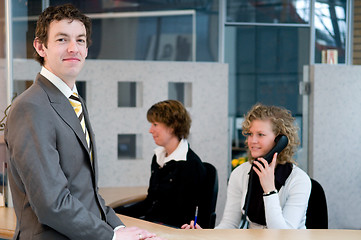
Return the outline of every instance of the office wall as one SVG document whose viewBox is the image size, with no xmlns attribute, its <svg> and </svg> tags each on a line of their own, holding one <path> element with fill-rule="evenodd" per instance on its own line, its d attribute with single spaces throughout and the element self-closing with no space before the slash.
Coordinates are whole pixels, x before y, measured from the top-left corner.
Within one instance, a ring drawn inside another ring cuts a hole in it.
<svg viewBox="0 0 361 240">
<path fill-rule="evenodd" d="M 361 146 L 361 66 L 327 65 L 314 65 L 309 67 L 309 73 L 311 85 L 310 103 L 309 112 L 310 116 L 309 123 L 310 128 L 309 141 L 309 171 L 311 176 L 322 184 L 325 191 L 328 204 L 329 220 L 329 228 L 361 229 L 361 160 L 360 156 Z"/>
<path fill-rule="evenodd" d="M 79 76 L 78 80 L 86 82 L 86 102 L 96 137 L 100 171 L 99 186 L 140 186 L 148 185 L 150 174 L 150 166 L 153 150 L 156 146 L 148 130 L 150 126 L 146 118 L 146 111 L 156 102 L 168 99 L 168 82 L 183 82 L 191 85 L 185 95 L 190 96 L 188 109 L 192 118 L 192 123 L 189 140 L 191 148 L 198 154 L 203 161 L 210 162 L 217 168 L 219 176 L 219 191 L 217 209 L 217 223 L 222 215 L 225 202 L 228 173 L 228 78 L 228 68 L 226 64 L 213 63 L 129 61 L 87 60 L 84 68 Z M 118 107 L 118 82 L 137 82 L 137 100 L 136 107 Z M 117 141 L 118 134 L 136 134 L 136 147 L 137 155 L 136 159 L 118 159 L 117 147 Z M 32 60 L 16 60 L 14 68 L 14 80 L 26 80 L 33 79 L 40 68 L 38 63 Z"/>
</svg>

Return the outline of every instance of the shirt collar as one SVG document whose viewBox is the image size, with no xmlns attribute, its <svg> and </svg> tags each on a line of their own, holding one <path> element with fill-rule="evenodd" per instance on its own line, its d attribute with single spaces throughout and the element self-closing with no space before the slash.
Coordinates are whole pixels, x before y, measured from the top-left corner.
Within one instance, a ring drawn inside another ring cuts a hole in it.
<svg viewBox="0 0 361 240">
<path fill-rule="evenodd" d="M 69 89 L 71 88 L 63 81 L 58 77 L 43 66 L 40 72 L 40 74 L 46 78 L 53 84 L 64 94 L 66 98 L 69 98 L 72 94 L 73 92 L 78 93 L 75 83 L 73 89 Z"/>
<path fill-rule="evenodd" d="M 164 164 L 172 160 L 179 161 L 186 161 L 186 157 L 188 152 L 188 148 L 189 148 L 188 142 L 186 139 L 182 139 L 175 150 L 169 155 L 166 158 L 165 153 L 166 155 L 165 148 L 163 147 L 157 147 L 154 151 L 155 154 L 157 158 L 157 162 L 162 168 L 164 165 Z"/>
</svg>

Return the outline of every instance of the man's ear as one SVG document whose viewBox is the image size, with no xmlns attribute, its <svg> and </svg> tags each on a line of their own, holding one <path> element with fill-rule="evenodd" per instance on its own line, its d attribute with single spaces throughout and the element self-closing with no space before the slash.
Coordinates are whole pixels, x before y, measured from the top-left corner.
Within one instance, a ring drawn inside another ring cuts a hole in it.
<svg viewBox="0 0 361 240">
<path fill-rule="evenodd" d="M 41 57 L 45 57 L 46 54 L 44 50 L 45 47 L 43 43 L 42 44 L 38 38 L 35 38 L 33 42 L 33 46 L 37 52 Z"/>
</svg>

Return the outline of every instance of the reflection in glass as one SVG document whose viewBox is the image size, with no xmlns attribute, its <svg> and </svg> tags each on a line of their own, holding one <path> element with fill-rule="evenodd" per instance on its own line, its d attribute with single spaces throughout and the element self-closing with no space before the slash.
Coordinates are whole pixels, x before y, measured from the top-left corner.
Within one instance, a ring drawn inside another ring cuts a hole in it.
<svg viewBox="0 0 361 240">
<path fill-rule="evenodd" d="M 137 105 L 137 93 L 136 89 L 137 83 L 135 82 L 118 82 L 118 107 L 136 107 Z"/>
<path fill-rule="evenodd" d="M 337 63 L 345 63 L 345 48 L 347 32 L 346 13 L 346 5 L 347 1 L 343 0 L 327 1 L 320 0 L 315 2 L 315 18 L 314 20 L 316 41 L 315 44 L 315 63 L 327 62 L 327 59 L 322 60 L 322 56 L 323 54 L 325 59 L 325 53 L 329 50 L 336 50 L 337 58 Z"/>
<path fill-rule="evenodd" d="M 33 84 L 33 80 L 14 80 L 13 87 L 13 91 L 16 96 L 20 95 L 23 92 L 27 89 Z"/>
<path fill-rule="evenodd" d="M 192 105 L 192 83 L 176 82 L 169 82 L 168 85 L 168 99 L 177 100 L 181 102 L 186 107 L 191 107 Z"/>
<path fill-rule="evenodd" d="M 141 147 L 137 146 L 137 140 L 137 139 L 141 137 L 134 134 L 118 134 L 118 142 L 117 146 L 118 158 L 120 160 L 128 159 L 127 160 L 131 159 L 135 159 L 141 157 L 139 152 Z M 140 139 L 138 141 L 141 142 Z M 137 153 L 137 149 L 138 147 L 138 151 Z"/>
<path fill-rule="evenodd" d="M 88 14 L 92 18 L 93 26 L 93 32 L 92 36 L 93 44 L 89 49 L 88 59 L 106 59 L 139 60 L 182 61 L 218 61 L 218 11 L 219 5 L 218 0 L 200 1 L 177 1 L 177 3 L 165 1 L 89 1 L 49 0 L 48 5 L 57 5 L 67 3 L 72 3 L 83 12 Z M 13 6 L 14 21 L 13 32 L 14 50 L 14 58 L 33 58 L 33 42 L 36 20 L 47 1 L 14 1 Z M 127 13 L 140 15 L 147 14 L 151 11 L 158 12 L 162 14 L 168 11 L 179 11 L 191 11 L 195 12 L 195 18 L 191 15 L 177 15 L 146 17 L 119 17 L 119 14 Z"/>
<path fill-rule="evenodd" d="M 300 23 L 304 24 L 309 22 L 310 6 L 310 0 L 227 0 L 227 22 L 243 22 L 266 23 Z"/>
<path fill-rule="evenodd" d="M 13 46 L 17 46 L 13 48 L 13 57 L 16 58 L 28 58 L 32 59 L 35 51 L 33 47 L 33 42 L 35 29 L 36 25 L 36 21 L 30 21 L 24 20 L 21 18 L 14 18 L 13 25 Z"/>
<path fill-rule="evenodd" d="M 173 61 L 192 61 L 192 48 L 193 44 L 192 37 L 193 24 L 191 15 L 183 16 L 142 17 L 124 17 L 97 19 L 93 20 L 94 29 L 93 34 L 93 44 L 89 49 L 89 54 L 88 58 L 97 59 L 113 59 L 150 60 Z"/>
<path fill-rule="evenodd" d="M 160 10 L 165 11 L 170 10 L 193 9 L 198 9 L 202 11 L 209 9 L 212 4 L 218 4 L 218 2 L 213 0 L 200 1 L 188 0 L 179 0 L 175 1 L 159 0 L 156 1 L 152 0 L 141 0 L 143 1 L 135 0 L 91 0 L 93 1 L 85 0 L 49 0 L 50 5 L 57 5 L 67 3 L 71 3 L 74 5 L 84 13 L 117 12 L 135 12 L 158 11 Z"/>
<path fill-rule="evenodd" d="M 301 97 L 298 93 L 298 84 L 302 80 L 303 66 L 308 64 L 309 56 L 309 32 L 308 28 L 302 27 L 257 27 L 244 26 L 240 27 L 226 27 L 226 41 L 233 42 L 234 46 L 227 46 L 233 51 L 226 51 L 226 58 L 229 64 L 230 72 L 230 86 L 235 86 L 229 89 L 231 95 L 235 95 L 235 104 L 229 104 L 234 106 L 234 110 L 230 109 L 236 116 L 243 116 L 255 103 L 260 102 L 269 105 L 274 105 L 283 106 L 291 111 L 294 115 L 302 114 L 302 106 Z"/>
</svg>

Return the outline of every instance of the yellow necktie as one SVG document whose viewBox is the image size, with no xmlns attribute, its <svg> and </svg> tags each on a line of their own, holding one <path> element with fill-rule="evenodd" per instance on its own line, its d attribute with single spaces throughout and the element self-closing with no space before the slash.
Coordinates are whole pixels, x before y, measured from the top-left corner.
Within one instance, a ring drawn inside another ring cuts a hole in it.
<svg viewBox="0 0 361 240">
<path fill-rule="evenodd" d="M 84 116 L 80 99 L 79 98 L 77 93 L 73 92 L 73 93 L 69 98 L 69 100 L 74 109 L 75 112 L 79 120 L 84 133 L 86 137 L 86 141 L 90 152 L 91 158 L 92 161 L 93 159 L 91 146 L 90 137 L 88 131 L 85 124 Z"/>
<path fill-rule="evenodd" d="M 82 128 L 86 137 L 86 139 L 90 155 L 91 165 L 94 171 L 93 159 L 92 144 L 91 145 L 89 134 L 85 124 L 84 116 L 80 99 L 79 98 L 77 93 L 73 92 L 73 93 L 69 98 L 69 100 L 74 109 L 75 112 L 80 122 Z M 103 216 L 103 212 L 100 207 L 99 204 L 98 206 L 100 213 L 100 218 L 104 220 L 106 218 L 104 217 Z"/>
</svg>

